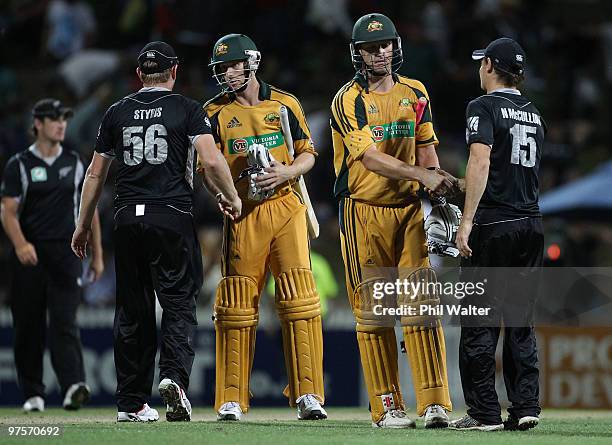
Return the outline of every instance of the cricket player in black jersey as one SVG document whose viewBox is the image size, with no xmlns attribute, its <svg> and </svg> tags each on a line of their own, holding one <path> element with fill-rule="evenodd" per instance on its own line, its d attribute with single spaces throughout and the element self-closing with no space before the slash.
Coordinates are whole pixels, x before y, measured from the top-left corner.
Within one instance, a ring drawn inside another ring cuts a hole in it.
<svg viewBox="0 0 612 445">
<path fill-rule="evenodd" d="M 43 411 L 45 407 L 45 387 L 43 383 L 43 356 L 47 336 L 51 355 L 51 359 L 64 399 L 64 409 L 78 409 L 89 397 L 90 389 L 86 386 L 79 330 L 75 319 L 82 292 L 78 284 L 81 274 L 81 262 L 72 253 L 69 246 L 72 233 L 76 227 L 79 199 L 84 173 L 84 165 L 78 154 L 62 146 L 68 120 L 72 115 L 72 110 L 66 107 L 58 100 L 49 98 L 38 101 L 33 109 L 33 130 L 36 140 L 28 149 L 15 155 L 9 160 L 4 172 L 1 189 L 2 201 L 1 219 L 3 227 L 14 247 L 10 260 L 11 287 L 10 300 L 14 330 L 14 352 L 19 384 L 25 396 L 24 412 Z M 90 265 L 91 279 L 96 280 L 104 269 L 97 213 L 94 220 L 93 257 Z M 47 312 L 50 326 L 47 330 Z"/>
<path fill-rule="evenodd" d="M 148 405 L 153 381 L 157 339 L 155 316 L 155 297 L 162 307 L 159 392 L 167 406 L 166 419 L 170 421 L 190 421 L 191 406 L 186 396 L 194 355 L 192 344 L 196 325 L 196 299 L 203 280 L 200 248 L 196 237 L 192 214 L 194 151 L 195 146 L 209 181 L 221 192 L 217 196 L 221 210 L 233 219 L 240 215 L 241 203 L 233 184 L 229 168 L 221 153 L 216 148 L 208 120 L 200 104 L 172 91 L 177 76 L 178 60 L 172 47 L 163 42 L 151 42 L 144 47 L 139 55 L 137 73 L 143 84 L 143 88 L 117 102 L 108 109 L 101 124 L 92 161 L 87 171 L 82 196 L 78 226 L 73 236 L 72 246 L 77 256 L 84 258 L 93 214 L 112 160 L 116 159 L 118 163 L 115 186 L 115 262 L 117 289 L 114 331 L 115 364 L 117 375 L 117 392 L 118 422 L 159 420 L 158 412 Z"/>
<path fill-rule="evenodd" d="M 478 318 L 462 317 L 460 348 L 460 371 L 468 415 L 450 424 L 454 428 L 490 431 L 502 429 L 527 429 L 535 427 L 539 420 L 539 370 L 533 316 L 536 295 L 535 284 L 543 253 L 543 234 L 538 202 L 538 174 L 546 127 L 539 111 L 531 101 L 522 95 L 517 88 L 523 79 L 526 56 L 519 44 L 508 38 L 500 38 L 490 43 L 486 49 L 474 51 L 472 58 L 480 61 L 480 82 L 486 94 L 469 103 L 466 113 L 467 125 L 467 142 L 470 151 L 465 180 L 466 195 L 463 216 L 457 235 L 456 244 L 462 256 L 462 279 L 477 277 L 486 268 L 514 267 L 512 277 L 495 277 L 493 290 L 485 292 L 486 300 L 470 296 L 465 298 L 464 303 L 484 303 L 491 308 L 491 316 Z M 504 325 L 503 373 L 510 406 L 508 420 L 502 424 L 500 407 L 495 389 L 495 353 L 502 321 Z"/>
</svg>

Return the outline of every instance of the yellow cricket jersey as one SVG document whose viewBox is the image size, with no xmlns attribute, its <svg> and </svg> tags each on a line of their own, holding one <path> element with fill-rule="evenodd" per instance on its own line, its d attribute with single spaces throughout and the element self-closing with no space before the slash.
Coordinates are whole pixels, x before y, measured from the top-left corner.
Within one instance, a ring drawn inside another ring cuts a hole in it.
<svg viewBox="0 0 612 445">
<path fill-rule="evenodd" d="M 304 152 L 308 152 L 316 155 L 310 133 L 303 110 L 297 98 L 290 94 L 265 83 L 257 78 L 260 86 L 259 98 L 262 102 L 255 106 L 246 106 L 235 101 L 235 95 L 228 93 L 222 93 L 205 103 L 204 108 L 210 120 L 213 136 L 218 147 L 223 153 L 229 165 L 234 181 L 238 179 L 241 172 L 248 168 L 247 157 L 247 149 L 250 144 L 257 143 L 266 146 L 275 160 L 287 164 L 292 162 L 282 133 L 279 110 L 281 105 L 286 105 L 288 112 L 290 129 L 294 144 L 294 157 Z M 243 178 L 236 185 L 240 198 L 246 201 L 248 188 L 248 178 Z M 277 187 L 276 196 L 288 183 Z M 203 170 L 198 158 L 198 172 Z"/>
<path fill-rule="evenodd" d="M 334 155 L 334 165 L 337 178 L 334 189 L 335 197 L 349 197 L 358 201 L 380 206 L 401 206 L 415 200 L 419 185 L 417 181 L 402 181 L 385 178 L 366 169 L 360 160 L 367 148 L 374 144 L 378 150 L 411 165 L 416 165 L 416 146 L 437 145 L 438 141 L 433 128 L 431 109 L 427 92 L 422 82 L 401 76 L 394 76 L 395 85 L 388 93 L 378 93 L 367 89 L 367 83 L 362 76 L 358 75 L 352 80 L 343 86 L 334 97 L 331 108 L 332 114 L 331 124 Z M 425 97 L 428 102 L 419 125 L 415 128 L 416 113 L 414 105 L 420 97 Z"/>
</svg>

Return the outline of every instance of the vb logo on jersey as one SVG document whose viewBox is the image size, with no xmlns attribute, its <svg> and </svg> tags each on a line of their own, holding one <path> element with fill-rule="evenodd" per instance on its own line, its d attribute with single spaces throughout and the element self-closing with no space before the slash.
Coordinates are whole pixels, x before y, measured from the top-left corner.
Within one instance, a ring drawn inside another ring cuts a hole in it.
<svg viewBox="0 0 612 445">
<path fill-rule="evenodd" d="M 244 153 L 246 152 L 248 147 L 248 143 L 246 139 L 237 139 L 233 141 L 232 148 L 233 152 L 236 153 Z"/>
<path fill-rule="evenodd" d="M 43 182 L 47 181 L 47 172 L 45 168 L 43 167 L 36 167 L 31 169 L 31 178 L 32 182 Z"/>
<path fill-rule="evenodd" d="M 381 142 L 384 138 L 385 131 L 383 126 L 376 126 L 371 129 L 373 137 L 376 142 Z"/>
<path fill-rule="evenodd" d="M 369 23 L 367 29 L 368 32 L 381 31 L 383 30 L 383 25 L 381 22 L 377 21 L 373 21 Z"/>
<path fill-rule="evenodd" d="M 278 113 L 272 112 L 265 115 L 264 120 L 267 123 L 272 124 L 270 123 L 280 122 L 280 116 Z"/>
<path fill-rule="evenodd" d="M 234 139 L 229 139 L 226 146 L 229 147 L 229 154 L 241 154 L 245 153 L 250 145 L 255 144 L 259 144 L 263 145 L 268 149 L 270 149 L 284 145 L 284 139 L 281 131 L 274 132 L 262 135 L 250 136 Z"/>
</svg>

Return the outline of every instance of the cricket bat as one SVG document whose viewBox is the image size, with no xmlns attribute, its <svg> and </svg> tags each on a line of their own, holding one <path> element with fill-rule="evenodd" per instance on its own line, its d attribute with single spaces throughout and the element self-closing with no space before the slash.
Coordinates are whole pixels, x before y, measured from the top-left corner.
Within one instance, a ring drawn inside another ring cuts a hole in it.
<svg viewBox="0 0 612 445">
<path fill-rule="evenodd" d="M 319 235 L 319 224 L 307 191 L 306 185 L 302 176 L 300 176 L 295 186 L 297 192 L 306 206 L 307 210 L 307 218 L 308 232 L 311 239 L 316 239 Z M 280 108 L 280 119 L 282 132 L 286 143 L 287 148 L 291 157 L 294 158 L 294 149 L 293 140 L 291 135 L 287 108 L 283 104 Z"/>
</svg>

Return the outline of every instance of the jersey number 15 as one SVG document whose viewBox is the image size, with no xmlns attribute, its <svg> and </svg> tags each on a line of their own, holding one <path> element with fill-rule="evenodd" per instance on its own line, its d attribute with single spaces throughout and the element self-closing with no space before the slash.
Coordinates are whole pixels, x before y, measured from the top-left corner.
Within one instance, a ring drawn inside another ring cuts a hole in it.
<svg viewBox="0 0 612 445">
<path fill-rule="evenodd" d="M 516 124 L 510 128 L 510 133 L 512 136 L 512 149 L 510 162 L 513 164 L 519 165 L 526 167 L 535 167 L 537 146 L 536 140 L 529 135 L 537 133 L 537 128 L 532 126 Z"/>
<path fill-rule="evenodd" d="M 167 131 L 164 125 L 160 124 L 153 124 L 144 131 L 143 126 L 132 126 L 123 128 L 123 145 L 128 148 L 131 146 L 132 150 L 126 149 L 123 153 L 124 163 L 129 166 L 134 166 L 140 164 L 143 159 L 143 154 L 147 162 L 154 165 L 163 163 L 167 159 L 168 149 L 168 145 L 164 136 L 167 136 Z M 144 141 L 142 136 L 144 132 Z"/>
</svg>

